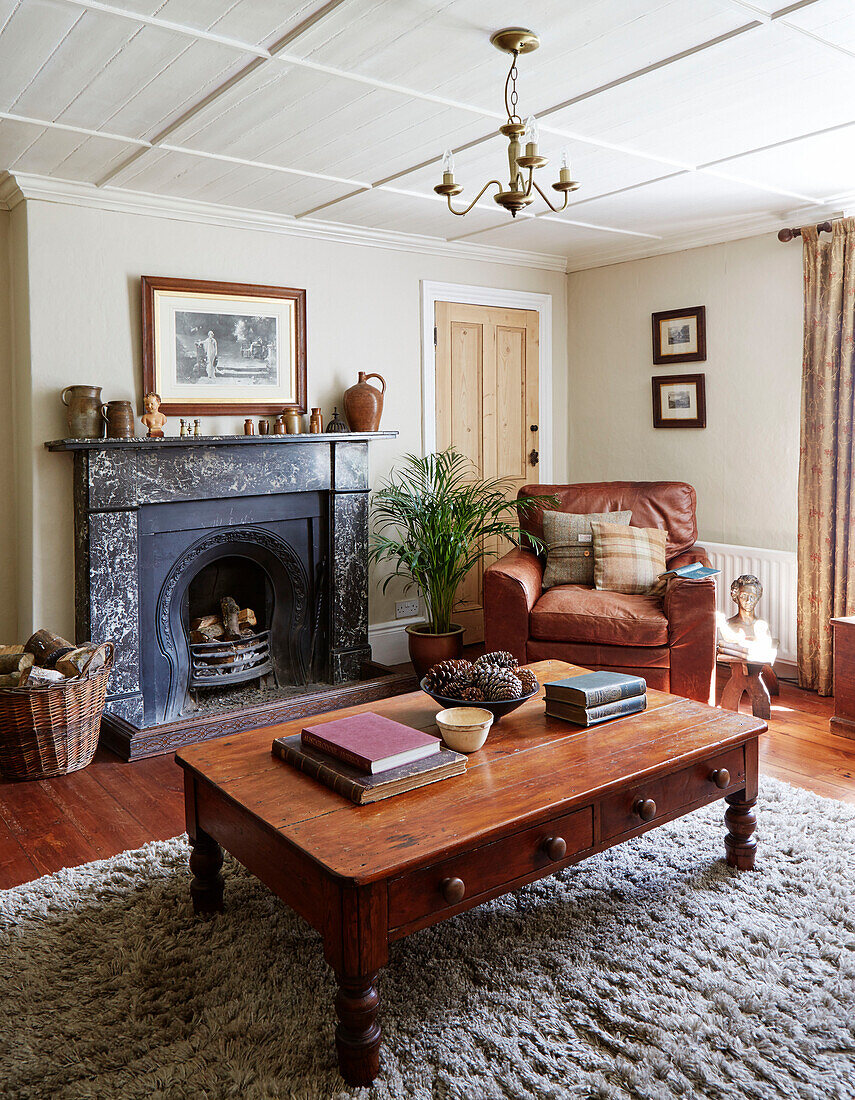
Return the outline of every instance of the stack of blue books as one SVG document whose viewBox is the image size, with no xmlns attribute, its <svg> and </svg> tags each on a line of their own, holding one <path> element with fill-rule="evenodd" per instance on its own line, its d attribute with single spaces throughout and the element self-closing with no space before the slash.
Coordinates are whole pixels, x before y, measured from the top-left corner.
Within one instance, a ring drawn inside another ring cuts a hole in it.
<svg viewBox="0 0 855 1100">
<path fill-rule="evenodd" d="M 546 714 L 585 727 L 644 711 L 647 705 L 646 682 L 642 677 L 604 671 L 581 674 L 544 684 Z"/>
</svg>

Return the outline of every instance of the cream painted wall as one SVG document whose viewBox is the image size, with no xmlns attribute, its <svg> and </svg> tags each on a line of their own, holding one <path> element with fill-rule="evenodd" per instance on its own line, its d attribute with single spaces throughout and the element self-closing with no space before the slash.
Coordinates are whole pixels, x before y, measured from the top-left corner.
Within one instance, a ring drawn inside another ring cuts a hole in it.
<svg viewBox="0 0 855 1100">
<path fill-rule="evenodd" d="M 686 480 L 697 489 L 699 533 L 708 540 L 787 550 L 796 549 L 802 319 L 801 249 L 798 244 L 783 245 L 772 236 L 762 236 L 575 273 L 568 276 L 568 394 L 571 430 L 568 450 L 570 480 Z M 651 312 L 701 304 L 707 307 L 707 362 L 669 368 L 652 366 Z M 652 428 L 651 376 L 686 372 L 706 374 L 707 428 L 703 430 Z"/>
<path fill-rule="evenodd" d="M 21 548 L 32 540 L 32 588 L 22 578 L 19 635 L 43 624 L 65 634 L 73 629 L 71 456 L 44 452 L 42 442 L 67 434 L 59 393 L 69 383 L 102 385 L 104 399 L 141 398 L 139 278 L 146 274 L 295 286 L 307 288 L 309 402 L 329 412 L 360 369 L 380 372 L 389 382 L 382 427 L 399 430 L 399 439 L 372 444 L 372 479 L 376 483 L 404 452 L 420 448 L 420 281 L 424 279 L 552 293 L 555 390 L 556 476 L 565 476 L 567 459 L 564 443 L 566 316 L 565 276 L 560 273 L 273 234 L 249 229 L 218 227 L 146 215 L 92 209 L 32 199 L 26 203 L 26 256 L 29 266 L 29 356 L 20 341 L 17 351 L 19 380 L 29 391 L 21 401 L 33 406 L 22 447 L 18 505 Z M 385 597 L 372 585 L 370 621 L 383 622 L 394 618 L 395 590 Z M 207 418 L 202 425 L 205 432 L 241 433 L 243 417 Z"/>
</svg>

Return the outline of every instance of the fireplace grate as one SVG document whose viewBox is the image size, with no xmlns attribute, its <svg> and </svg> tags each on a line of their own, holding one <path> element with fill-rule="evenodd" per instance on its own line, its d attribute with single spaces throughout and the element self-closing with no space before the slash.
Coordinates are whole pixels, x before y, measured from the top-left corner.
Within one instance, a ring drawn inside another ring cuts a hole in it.
<svg viewBox="0 0 855 1100">
<path fill-rule="evenodd" d="M 190 643 L 191 666 L 188 688 L 193 689 L 205 687 L 223 687 L 259 678 L 273 671 L 270 650 L 270 631 L 264 630 L 232 640 L 220 640 L 203 643 Z"/>
</svg>

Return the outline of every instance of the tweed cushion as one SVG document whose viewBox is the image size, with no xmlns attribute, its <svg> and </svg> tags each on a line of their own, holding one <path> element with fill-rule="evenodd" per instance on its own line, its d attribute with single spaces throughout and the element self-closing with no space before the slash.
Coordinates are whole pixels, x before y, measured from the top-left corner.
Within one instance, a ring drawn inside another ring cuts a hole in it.
<svg viewBox="0 0 855 1100">
<path fill-rule="evenodd" d="M 646 594 L 655 590 L 659 577 L 667 569 L 665 556 L 667 539 L 667 530 L 659 528 L 641 528 L 629 526 L 618 526 L 601 522 L 592 522 L 594 557 L 594 584 L 597 589 L 634 594 Z"/>
<path fill-rule="evenodd" d="M 621 511 L 586 514 L 578 514 L 555 511 L 544 511 L 543 516 L 544 541 L 547 547 L 547 560 L 542 583 L 544 589 L 563 584 L 583 584 L 592 586 L 594 582 L 594 563 L 592 522 L 627 525 L 632 517 L 631 511 Z"/>
</svg>

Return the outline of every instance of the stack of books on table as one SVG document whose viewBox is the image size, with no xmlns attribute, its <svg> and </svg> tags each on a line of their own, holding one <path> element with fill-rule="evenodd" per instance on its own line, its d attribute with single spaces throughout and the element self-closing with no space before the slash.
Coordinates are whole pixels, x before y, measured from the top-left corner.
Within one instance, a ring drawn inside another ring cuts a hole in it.
<svg viewBox="0 0 855 1100">
<path fill-rule="evenodd" d="M 612 719 L 623 717 L 643 711 L 647 707 L 646 682 L 642 677 L 602 671 L 583 674 L 544 684 L 545 694 L 546 714 L 586 727 Z"/>
<path fill-rule="evenodd" d="M 373 713 L 365 713 L 305 727 L 301 734 L 277 738 L 273 743 L 274 754 L 357 804 L 367 804 L 465 772 L 466 757 L 445 747 L 439 738 Z"/>
</svg>

